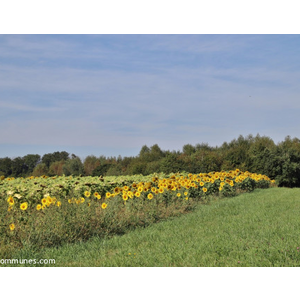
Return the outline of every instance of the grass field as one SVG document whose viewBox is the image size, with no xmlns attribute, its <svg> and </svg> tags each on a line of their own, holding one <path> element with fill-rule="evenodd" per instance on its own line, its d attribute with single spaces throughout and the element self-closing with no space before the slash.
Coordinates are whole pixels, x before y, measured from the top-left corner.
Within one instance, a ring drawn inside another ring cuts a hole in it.
<svg viewBox="0 0 300 300">
<path fill-rule="evenodd" d="M 255 190 L 251 193 L 245 193 L 232 198 L 218 199 L 207 205 L 199 205 L 193 212 L 143 228 L 139 228 L 121 236 L 116 236 L 110 239 L 102 239 L 94 238 L 88 241 L 71 245 L 70 244 L 57 248 L 50 248 L 35 252 L 24 249 L 15 254 L 14 259 L 55 259 L 55 265 L 50 264 L 46 266 L 133 267 L 224 267 L 283 267 L 300 266 L 300 189 L 276 188 Z M 29 266 L 27 263 L 22 266 Z"/>
</svg>

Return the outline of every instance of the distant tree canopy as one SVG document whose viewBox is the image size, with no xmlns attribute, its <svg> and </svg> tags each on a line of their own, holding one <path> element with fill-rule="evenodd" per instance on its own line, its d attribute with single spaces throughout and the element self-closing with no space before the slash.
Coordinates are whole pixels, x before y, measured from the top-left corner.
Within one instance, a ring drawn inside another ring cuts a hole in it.
<svg viewBox="0 0 300 300">
<path fill-rule="evenodd" d="M 279 185 L 290 187 L 300 186 L 300 141 L 297 137 L 292 139 L 289 135 L 281 142 L 276 145 L 271 138 L 264 136 L 257 135 L 255 136 L 249 135 L 245 137 L 241 135 L 230 142 L 225 142 L 220 146 L 212 147 L 205 143 L 200 143 L 195 145 L 187 144 L 182 147 L 182 151 L 163 150 L 156 144 L 152 146 L 143 145 L 137 157 L 106 157 L 102 155 L 98 157 L 91 155 L 86 157 L 83 161 L 74 154 L 70 154 L 66 151 L 50 153 L 41 156 L 37 154 L 29 154 L 23 157 L 9 158 L 0 158 L 0 176 L 11 177 L 39 176 L 44 175 L 53 176 L 66 174 L 65 175 L 101 176 L 141 174 L 146 175 L 157 172 L 163 172 L 167 173 L 184 171 L 194 173 L 199 173 L 235 169 L 237 168 L 243 171 L 247 171 L 264 174 L 268 176 L 272 179 L 276 179 Z"/>
</svg>

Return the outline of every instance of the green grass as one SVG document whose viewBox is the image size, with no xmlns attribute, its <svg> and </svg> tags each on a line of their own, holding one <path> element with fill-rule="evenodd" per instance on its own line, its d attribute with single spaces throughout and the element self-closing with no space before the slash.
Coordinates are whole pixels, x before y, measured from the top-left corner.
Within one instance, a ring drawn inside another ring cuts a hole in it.
<svg viewBox="0 0 300 300">
<path fill-rule="evenodd" d="M 273 188 L 264 190 L 258 189 L 251 193 L 245 193 L 233 198 L 227 198 L 215 200 L 208 205 L 199 205 L 193 212 L 144 228 L 140 228 L 126 234 L 108 239 L 93 238 L 87 242 L 65 245 L 58 248 L 49 248 L 34 252 L 24 249 L 16 253 L 14 258 L 21 259 L 56 259 L 55 266 L 72 266 L 135 267 L 225 267 L 240 267 L 300 266 L 300 189 Z"/>
</svg>

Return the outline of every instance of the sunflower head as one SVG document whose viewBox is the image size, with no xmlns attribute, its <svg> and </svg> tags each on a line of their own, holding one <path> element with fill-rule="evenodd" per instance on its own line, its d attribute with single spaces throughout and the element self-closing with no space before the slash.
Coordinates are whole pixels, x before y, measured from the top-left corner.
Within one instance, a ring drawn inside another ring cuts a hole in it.
<svg viewBox="0 0 300 300">
<path fill-rule="evenodd" d="M 153 194 L 151 193 L 149 193 L 147 197 L 147 198 L 151 200 L 153 198 Z"/>
<path fill-rule="evenodd" d="M 28 204 L 29 203 L 25 202 L 21 204 L 20 207 L 21 210 L 26 210 L 28 208 Z"/>
<path fill-rule="evenodd" d="M 7 201 L 9 205 L 10 206 L 14 205 L 14 200 L 12 196 L 10 196 Z"/>
</svg>

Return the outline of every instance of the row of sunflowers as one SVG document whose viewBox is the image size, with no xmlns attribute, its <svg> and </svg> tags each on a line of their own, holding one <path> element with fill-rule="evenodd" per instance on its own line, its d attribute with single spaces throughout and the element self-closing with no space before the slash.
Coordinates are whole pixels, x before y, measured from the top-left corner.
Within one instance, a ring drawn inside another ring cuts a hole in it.
<svg viewBox="0 0 300 300">
<path fill-rule="evenodd" d="M 120 231 L 122 226 L 128 227 L 128 222 L 134 219 L 140 224 L 147 224 L 166 216 L 166 210 L 171 216 L 173 210 L 174 214 L 188 210 L 197 202 L 205 200 L 210 196 L 233 196 L 240 192 L 251 191 L 256 188 L 265 188 L 275 185 L 274 181 L 264 175 L 236 170 L 225 172 L 215 172 L 194 174 L 178 173 L 166 175 L 162 173 L 145 176 L 140 175 L 117 177 L 49 177 L 45 176 L 22 178 L 0 178 L 0 213 L 2 222 L 0 230 L 6 237 L 6 244 L 11 238 L 20 245 L 36 236 L 40 238 L 48 236 L 48 240 L 52 240 L 53 234 L 61 237 L 56 240 L 74 241 L 79 237 L 87 238 L 92 234 L 100 234 L 105 231 Z M 114 228 L 113 222 L 120 225 Z M 49 244 L 54 245 L 58 241 L 54 241 Z M 38 228 L 45 228 L 38 233 Z M 73 236 L 73 240 L 68 239 L 69 236 Z M 126 215 L 127 221 L 123 223 Z M 76 228 L 77 232 L 71 232 Z M 60 232 L 56 231 L 60 228 Z"/>
</svg>

